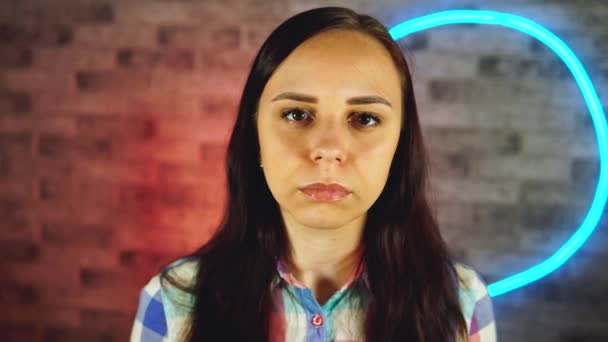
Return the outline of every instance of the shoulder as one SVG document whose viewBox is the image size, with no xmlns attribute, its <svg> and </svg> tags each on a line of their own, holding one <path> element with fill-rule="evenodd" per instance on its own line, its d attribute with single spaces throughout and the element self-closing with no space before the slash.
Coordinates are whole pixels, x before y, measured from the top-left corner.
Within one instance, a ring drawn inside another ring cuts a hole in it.
<svg viewBox="0 0 608 342">
<path fill-rule="evenodd" d="M 192 288 L 195 284 L 195 278 L 198 271 L 198 259 L 190 257 L 183 257 L 174 261 L 165 267 L 164 267 L 163 271 L 167 277 L 176 281 L 180 285 L 187 288 Z M 162 276 L 162 274 L 158 274 L 158 276 Z"/>
<path fill-rule="evenodd" d="M 482 342 L 496 341 L 496 328 L 492 302 L 487 289 L 487 284 L 479 274 L 471 267 L 465 264 L 455 262 L 454 264 L 458 277 L 460 305 L 467 324 L 468 336 L 477 338 L 472 341 L 484 341 Z"/>
<path fill-rule="evenodd" d="M 189 291 L 193 288 L 198 265 L 197 260 L 190 258 L 181 258 L 166 266 L 161 273 L 155 274 L 141 290 L 137 312 L 131 335 L 131 342 L 142 341 L 176 341 L 189 317 L 195 298 Z"/>
</svg>

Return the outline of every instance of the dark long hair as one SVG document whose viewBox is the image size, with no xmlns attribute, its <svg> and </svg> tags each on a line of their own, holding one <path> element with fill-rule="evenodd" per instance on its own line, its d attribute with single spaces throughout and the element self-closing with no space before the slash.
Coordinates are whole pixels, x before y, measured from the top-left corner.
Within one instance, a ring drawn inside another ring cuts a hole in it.
<svg viewBox="0 0 608 342">
<path fill-rule="evenodd" d="M 364 258 L 370 289 L 364 329 L 367 341 L 453 341 L 458 332 L 466 337 L 466 326 L 458 300 L 457 273 L 425 195 L 428 163 L 420 128 L 410 72 L 399 46 L 380 22 L 371 16 L 358 14 L 351 9 L 338 7 L 324 7 L 306 11 L 289 18 L 275 29 L 265 41 L 256 56 L 244 88 L 235 125 L 229 142 L 226 159 L 228 194 L 225 210 L 220 225 L 208 242 L 187 257 L 197 261 L 199 266 L 194 285 L 185 289 L 195 296 L 186 341 L 268 341 L 271 305 L 270 283 L 276 275 L 276 260 L 287 254 L 287 238 L 279 208 L 268 187 L 259 164 L 259 146 L 255 118 L 259 99 L 268 80 L 279 65 L 300 44 L 318 33 L 331 29 L 347 29 L 364 33 L 378 40 L 389 52 L 400 74 L 403 105 L 401 132 L 386 184 L 378 199 L 368 211 L 363 236 L 365 247 Z M 161 278 L 182 287 L 163 270 Z"/>
</svg>

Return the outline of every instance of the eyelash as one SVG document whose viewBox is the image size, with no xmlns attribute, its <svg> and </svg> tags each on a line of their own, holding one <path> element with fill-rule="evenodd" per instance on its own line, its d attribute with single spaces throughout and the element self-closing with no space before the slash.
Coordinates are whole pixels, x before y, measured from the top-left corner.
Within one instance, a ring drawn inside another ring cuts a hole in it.
<svg viewBox="0 0 608 342">
<path fill-rule="evenodd" d="M 368 112 L 354 112 L 360 115 L 358 116 L 365 116 L 369 117 L 375 121 L 376 121 L 376 124 L 372 125 L 360 125 L 366 128 L 371 128 L 379 126 L 382 122 L 382 119 L 378 116 L 372 113 Z M 310 115 L 307 110 L 303 110 L 300 108 L 290 108 L 281 112 L 281 118 L 284 118 L 283 119 L 291 113 L 296 112 L 301 112 Z M 297 120 L 289 120 L 287 121 L 294 122 L 300 122 Z M 304 120 L 299 120 L 302 121 Z"/>
</svg>

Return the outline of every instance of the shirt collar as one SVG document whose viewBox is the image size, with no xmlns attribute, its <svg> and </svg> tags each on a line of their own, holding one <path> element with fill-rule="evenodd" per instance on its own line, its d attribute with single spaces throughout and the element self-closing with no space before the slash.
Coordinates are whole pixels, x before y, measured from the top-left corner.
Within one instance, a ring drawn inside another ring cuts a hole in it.
<svg viewBox="0 0 608 342">
<path fill-rule="evenodd" d="M 293 276 L 293 275 L 288 269 L 283 262 L 279 259 L 276 263 L 277 275 L 272 283 L 272 289 L 278 285 L 283 281 L 295 287 L 304 289 L 306 286 Z M 342 287 L 340 291 L 344 290 L 352 285 L 353 282 L 361 277 L 365 285 L 369 290 L 370 287 L 367 273 L 366 264 L 362 257 L 357 267 L 351 276 L 347 281 Z"/>
</svg>

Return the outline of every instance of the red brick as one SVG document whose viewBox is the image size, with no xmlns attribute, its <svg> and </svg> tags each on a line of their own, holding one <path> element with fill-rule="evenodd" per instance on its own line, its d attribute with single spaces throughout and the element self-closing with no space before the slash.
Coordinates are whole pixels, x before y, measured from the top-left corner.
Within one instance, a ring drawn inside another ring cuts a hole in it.
<svg viewBox="0 0 608 342">
<path fill-rule="evenodd" d="M 78 26 L 74 34 L 74 46 L 77 47 L 77 51 L 90 51 L 91 54 L 98 49 L 100 53 L 112 53 L 112 65 L 116 65 L 116 47 L 156 47 L 157 43 L 156 38 L 157 26 L 151 25 L 134 25 L 130 22 L 123 25 L 100 25 Z"/>
<path fill-rule="evenodd" d="M 12 201 L 22 202 L 15 198 L 11 200 L 0 199 L 0 215 L 3 219 L 0 222 L 0 238 L 8 240 L 15 240 L 24 241 L 33 240 L 35 235 L 33 225 L 25 210 L 23 208 L 15 209 L 11 204 Z"/>
<path fill-rule="evenodd" d="M 41 227 L 41 237 L 44 242 L 52 245 L 65 246 L 75 246 L 108 247 L 112 239 L 113 227 L 109 224 L 98 223 L 94 224 L 89 224 L 70 222 L 42 222 Z"/>
<path fill-rule="evenodd" d="M 224 163 L 210 163 L 206 164 L 194 163 L 186 163 L 163 162 L 159 164 L 158 175 L 159 181 L 168 183 L 169 184 L 176 182 L 177 183 L 201 183 L 206 184 L 205 180 L 217 180 L 225 177 L 225 172 Z"/>
<path fill-rule="evenodd" d="M 227 152 L 227 145 L 223 144 L 202 143 L 200 146 L 201 158 L 201 162 L 205 165 L 212 163 L 223 163 Z"/>
<path fill-rule="evenodd" d="M 93 180 L 89 181 L 75 179 L 68 183 L 60 178 L 49 178 L 45 177 L 40 180 L 38 189 L 39 195 L 39 201 L 35 203 L 35 210 L 40 213 L 39 217 L 49 218 L 51 219 L 58 218 L 63 219 L 67 216 L 77 216 L 83 220 L 100 219 L 111 216 L 116 207 L 117 195 L 113 184 L 102 180 Z"/>
<path fill-rule="evenodd" d="M 137 209 L 141 210 L 154 208 L 159 206 L 159 190 L 158 186 L 150 184 L 124 183 L 119 184 L 119 206 L 125 210 L 133 209 Z"/>
<path fill-rule="evenodd" d="M 4 178 L 0 178 L 0 189 L 2 189 L 2 196 L 6 196 L 19 199 L 30 199 L 35 198 L 35 190 L 36 188 L 34 182 L 30 179 L 26 177 L 6 177 Z"/>
<path fill-rule="evenodd" d="M 149 72 L 129 72 L 121 70 L 122 71 L 77 71 L 75 77 L 77 88 L 82 91 L 138 91 L 144 90 L 150 87 L 151 83 L 151 76 Z"/>
<path fill-rule="evenodd" d="M 88 309 L 85 309 L 80 312 L 81 327 L 85 330 L 104 331 L 128 331 L 132 328 L 133 314 L 116 311 Z"/>
<path fill-rule="evenodd" d="M 193 51 L 189 49 L 154 50 L 146 49 L 122 48 L 117 52 L 116 59 L 118 66 L 125 68 L 151 69 L 164 68 L 175 71 L 183 70 L 188 71 L 193 70 L 195 64 Z"/>
<path fill-rule="evenodd" d="M 28 2 L 10 3 L 3 3 L 0 7 L 0 18 L 8 22 L 16 22 L 22 25 L 26 23 L 32 26 L 46 25 L 59 23 L 68 24 L 100 24 L 113 22 L 114 12 L 112 6 L 106 3 L 95 3 L 76 1 L 66 1 L 50 3 L 43 2 L 27 1 Z"/>
<path fill-rule="evenodd" d="M 7 68 L 11 68 L 22 69 L 31 66 L 33 58 L 33 54 L 31 48 L 15 47 L 0 47 L 0 67 Z"/>
<path fill-rule="evenodd" d="M 133 272 L 120 269 L 104 269 L 97 267 L 84 267 L 80 269 L 80 285 L 87 288 L 115 288 L 120 286 L 129 287 L 134 287 L 147 279 L 147 275 L 143 275 L 139 271 L 136 275 Z"/>
<path fill-rule="evenodd" d="M 86 329 L 55 326 L 47 326 L 44 331 L 44 342 L 63 342 L 90 341 L 94 342 L 111 341 L 118 341 L 118 337 L 126 337 L 123 335 L 119 335 L 119 333 L 115 331 L 91 331 Z"/>
<path fill-rule="evenodd" d="M 106 70 L 111 69 L 116 66 L 115 52 L 113 48 L 101 47 L 94 45 L 97 41 L 92 41 L 90 46 L 81 44 L 77 45 L 73 44 L 59 49 L 57 48 L 44 47 L 36 48 L 36 52 L 31 71 L 46 75 L 47 80 L 62 80 L 66 78 L 73 82 L 73 78 L 72 73 L 77 70 Z M 93 26 L 91 27 L 79 27 L 78 30 L 84 30 L 96 28 L 102 28 L 106 26 Z M 69 89 L 75 89 L 75 84 L 73 84 Z M 115 37 L 115 41 L 121 38 Z"/>
<path fill-rule="evenodd" d="M 3 282 L 0 286 L 0 302 L 6 305 L 16 304 L 21 305 L 26 305 L 37 304 L 39 301 L 39 295 L 36 289 L 31 286 L 27 285 L 18 284 Z"/>
<path fill-rule="evenodd" d="M 203 46 L 209 44 L 209 31 L 203 28 L 197 26 L 175 25 L 162 25 L 158 27 L 157 36 L 158 43 L 164 46 L 169 46 L 178 48 Z"/>
<path fill-rule="evenodd" d="M 144 142 L 134 141 L 120 142 L 116 147 L 116 160 L 122 162 L 155 161 L 178 162 L 180 163 L 196 161 L 197 157 L 198 144 L 192 141 L 172 139 L 170 140 Z"/>
<path fill-rule="evenodd" d="M 78 170 L 79 175 L 88 179 L 95 180 L 104 180 L 110 182 L 155 182 L 159 179 L 158 163 L 154 160 L 144 161 L 122 162 L 109 162 L 101 160 L 73 160 L 74 168 Z M 59 175 L 55 173 L 50 175 Z"/>
<path fill-rule="evenodd" d="M 18 342 L 28 342 L 35 341 L 37 336 L 37 328 L 35 324 L 31 324 L 17 323 L 13 324 L 9 323 L 0 323 L 0 330 L 3 331 L 3 336 L 7 341 Z"/>
<path fill-rule="evenodd" d="M 39 22 L 37 25 L 15 24 L 4 23 L 0 25 L 0 41 L 6 44 L 10 44 L 30 46 L 33 45 L 60 47 L 71 43 L 73 36 L 72 29 L 62 24 L 47 24 L 41 25 Z"/>
<path fill-rule="evenodd" d="M 73 118 L 71 117 L 55 115 L 51 117 L 38 115 L 16 116 L 0 116 L 0 134 L 3 133 L 19 135 L 25 135 L 32 134 L 29 132 L 39 132 L 56 134 L 69 135 L 74 134 L 76 126 Z"/>
<path fill-rule="evenodd" d="M 164 207 L 194 207 L 198 201 L 196 189 L 198 185 L 194 183 L 189 184 L 169 183 L 164 183 L 160 185 L 159 192 L 160 202 Z"/>
<path fill-rule="evenodd" d="M 128 116 L 115 114 L 116 115 L 83 115 L 75 116 L 76 127 L 78 136 L 87 137 L 98 137 L 102 138 L 109 137 L 113 139 L 122 139 L 145 140 L 154 138 L 157 134 L 157 118 L 151 116 L 141 115 L 132 115 Z"/>
<path fill-rule="evenodd" d="M 29 93 L 21 90 L 17 91 L 4 90 L 0 90 L 0 112 L 7 112 L 22 113 L 29 112 L 32 108 L 32 104 L 31 97 Z"/>
<path fill-rule="evenodd" d="M 175 255 L 166 253 L 151 251 L 130 248 L 119 251 L 119 261 L 121 266 L 128 269 L 139 270 L 143 269 L 148 270 L 158 269 L 170 260 L 175 257 Z"/>
<path fill-rule="evenodd" d="M 30 263 L 38 261 L 40 256 L 39 247 L 37 244 L 31 242 L 25 241 L 11 241 L 5 240 L 0 242 L 0 256 L 2 260 L 7 261 L 19 263 Z"/>
<path fill-rule="evenodd" d="M 196 245 L 204 243 L 208 239 L 211 230 L 216 228 L 219 221 L 219 213 L 200 210 L 166 209 L 151 218 L 149 214 L 139 218 L 135 215 L 131 215 L 120 224 L 120 228 L 116 232 L 116 244 L 122 248 L 148 251 L 170 255 L 177 255 L 191 249 Z"/>
<path fill-rule="evenodd" d="M 6 307 L 7 310 L 2 310 L 0 313 L 0 321 L 5 322 L 12 322 L 15 324 L 32 324 L 40 325 L 41 323 L 48 324 L 58 324 L 76 327 L 79 325 L 80 319 L 78 310 L 73 308 L 68 308 L 56 306 L 42 306 L 38 304 L 31 304 L 27 305 L 24 304 L 20 305 L 11 305 Z"/>
<path fill-rule="evenodd" d="M 31 111 L 39 114 L 48 113 L 73 113 L 82 112 L 105 113 L 128 112 L 139 108 L 139 105 L 134 101 L 133 97 L 127 96 L 117 96 L 113 93 L 83 93 L 76 96 L 69 92 L 62 90 L 51 89 L 44 92 L 34 94 L 31 107 Z"/>
<path fill-rule="evenodd" d="M 202 18 L 205 18 L 208 11 L 204 8 L 207 7 L 206 2 L 197 2 L 186 5 L 182 3 L 169 3 L 161 1 L 149 1 L 144 5 L 134 2 L 119 2 L 115 3 L 114 7 L 116 15 L 115 22 L 119 24 L 139 25 L 143 24 L 150 25 L 157 25 L 181 23 L 188 24 L 200 24 Z"/>
<path fill-rule="evenodd" d="M 228 103 L 220 104 L 216 102 L 215 104 L 206 103 L 201 105 L 203 113 L 200 118 L 163 118 L 159 120 L 157 132 L 159 139 L 168 140 L 173 140 L 177 139 L 189 141 L 193 143 L 197 142 L 214 143 L 227 145 L 233 124 L 233 121 L 227 116 L 230 112 Z"/>
<path fill-rule="evenodd" d="M 59 287 L 45 286 L 43 291 L 40 294 L 40 304 L 46 307 L 57 307 L 88 309 L 115 310 L 126 312 L 130 312 L 136 309 L 141 287 L 137 286 L 126 287 L 124 284 L 115 283 L 110 285 L 111 287 L 105 286 L 101 288 L 86 288 L 65 286 Z"/>
<path fill-rule="evenodd" d="M 43 245 L 39 262 L 30 264 L 16 263 L 3 265 L 6 281 L 18 284 L 44 284 L 47 286 L 78 286 L 78 278 L 77 278 L 79 266 L 73 264 L 79 260 L 73 260 L 69 263 L 56 257 L 50 258 L 48 254 L 51 249 Z"/>
<path fill-rule="evenodd" d="M 39 138 L 39 145 L 38 152 L 40 156 L 47 158 L 65 158 L 78 157 L 84 159 L 92 158 L 96 159 L 98 158 L 106 160 L 112 156 L 113 144 L 111 138 L 107 136 L 101 137 L 81 135 L 75 136 L 67 136 L 63 135 L 42 133 Z"/>
</svg>

